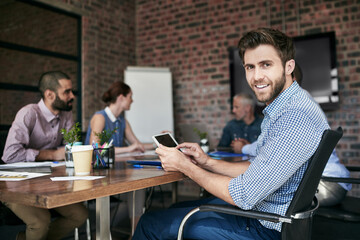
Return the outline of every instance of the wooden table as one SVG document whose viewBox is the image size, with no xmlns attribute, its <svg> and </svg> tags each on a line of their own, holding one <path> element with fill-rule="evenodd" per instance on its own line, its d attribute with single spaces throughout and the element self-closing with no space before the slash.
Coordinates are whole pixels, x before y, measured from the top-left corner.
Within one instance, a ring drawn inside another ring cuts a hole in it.
<svg viewBox="0 0 360 240">
<path fill-rule="evenodd" d="M 47 176 L 16 182 L 0 182 L 0 201 L 5 201 L 48 209 L 52 208 L 89 200 L 96 199 L 96 238 L 103 240 L 110 239 L 110 205 L 109 196 L 124 193 L 159 185 L 175 182 L 186 178 L 182 173 L 176 172 L 167 172 L 153 167 L 139 168 L 134 168 L 123 162 L 116 161 L 113 167 L 109 169 L 99 170 L 93 170 L 91 175 L 107 176 L 104 178 L 91 181 L 84 180 L 68 181 L 51 181 L 50 177 L 72 175 L 73 169 L 66 168 L 64 166 L 53 168 L 51 176 Z"/>
</svg>

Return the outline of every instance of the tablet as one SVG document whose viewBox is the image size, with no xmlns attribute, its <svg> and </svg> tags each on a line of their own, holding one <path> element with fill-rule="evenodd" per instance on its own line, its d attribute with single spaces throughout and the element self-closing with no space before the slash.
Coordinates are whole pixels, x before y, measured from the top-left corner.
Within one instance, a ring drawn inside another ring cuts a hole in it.
<svg viewBox="0 0 360 240">
<path fill-rule="evenodd" d="M 163 133 L 165 134 L 160 134 L 152 136 L 153 139 L 157 146 L 159 146 L 159 144 L 161 144 L 168 147 L 176 147 L 178 144 L 174 138 L 170 133 Z"/>
</svg>

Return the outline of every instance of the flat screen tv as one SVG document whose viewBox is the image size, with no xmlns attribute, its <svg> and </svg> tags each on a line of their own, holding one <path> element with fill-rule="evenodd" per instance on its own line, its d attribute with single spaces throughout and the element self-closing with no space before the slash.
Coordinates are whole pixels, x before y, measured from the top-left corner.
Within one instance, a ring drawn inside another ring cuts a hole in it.
<svg viewBox="0 0 360 240">
<path fill-rule="evenodd" d="M 314 99 L 318 102 L 324 111 L 329 111 L 339 109 L 338 80 L 338 74 L 336 64 L 336 47 L 335 32 L 327 32 L 318 34 L 302 36 L 293 38 L 296 50 L 296 55 L 295 60 L 300 67 L 303 75 L 301 86 L 311 94 Z M 229 58 L 231 98 L 236 94 L 244 92 L 253 94 L 246 81 L 244 68 L 239 56 L 237 48 L 231 47 L 229 50 Z M 264 104 L 258 103 L 258 110 L 263 108 Z"/>
</svg>

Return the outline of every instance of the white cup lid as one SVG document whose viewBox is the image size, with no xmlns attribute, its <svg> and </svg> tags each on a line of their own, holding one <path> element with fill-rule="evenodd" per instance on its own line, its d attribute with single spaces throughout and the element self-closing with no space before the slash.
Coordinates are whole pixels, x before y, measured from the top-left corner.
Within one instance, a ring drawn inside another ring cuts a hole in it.
<svg viewBox="0 0 360 240">
<path fill-rule="evenodd" d="M 76 145 L 71 148 L 71 152 L 75 152 L 86 151 L 93 150 L 93 146 L 91 145 Z"/>
</svg>

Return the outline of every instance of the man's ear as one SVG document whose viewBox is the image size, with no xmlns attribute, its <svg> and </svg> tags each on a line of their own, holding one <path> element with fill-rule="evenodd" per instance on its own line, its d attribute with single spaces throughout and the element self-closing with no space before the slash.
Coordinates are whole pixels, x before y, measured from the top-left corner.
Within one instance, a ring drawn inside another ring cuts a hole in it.
<svg viewBox="0 0 360 240">
<path fill-rule="evenodd" d="M 245 109 L 248 114 L 251 110 L 252 108 L 252 106 L 250 104 L 248 104 L 244 106 Z"/>
<path fill-rule="evenodd" d="M 47 99 L 51 101 L 55 100 L 56 96 L 55 92 L 51 90 L 47 89 L 46 91 L 45 89 L 44 95 L 45 99 Z"/>
<path fill-rule="evenodd" d="M 285 63 L 285 74 L 287 75 L 291 75 L 292 71 L 293 72 L 295 68 L 295 60 L 293 59 L 289 60 Z"/>
</svg>

